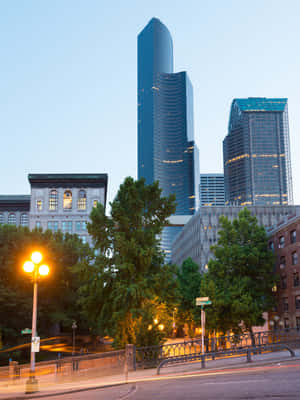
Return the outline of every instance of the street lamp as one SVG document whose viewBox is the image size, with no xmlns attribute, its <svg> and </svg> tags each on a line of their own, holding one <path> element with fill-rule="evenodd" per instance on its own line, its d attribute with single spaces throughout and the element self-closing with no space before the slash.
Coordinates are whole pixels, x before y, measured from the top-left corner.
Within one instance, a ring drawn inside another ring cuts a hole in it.
<svg viewBox="0 0 300 400">
<path fill-rule="evenodd" d="M 74 356 L 75 352 L 75 330 L 77 329 L 77 325 L 76 321 L 73 321 L 72 327 L 73 333 L 73 339 L 72 352 L 72 356 Z"/>
<path fill-rule="evenodd" d="M 43 256 L 40 252 L 36 251 L 31 254 L 31 260 L 25 262 L 23 266 L 24 271 L 31 274 L 33 282 L 33 300 L 32 323 L 32 335 L 31 346 L 30 369 L 30 374 L 29 378 L 26 383 L 26 393 L 32 393 L 38 391 L 38 382 L 35 376 L 35 352 L 39 350 L 39 340 L 36 336 L 37 314 L 38 283 L 39 278 L 42 276 L 47 276 L 49 273 L 49 267 L 46 265 L 41 263 Z"/>
</svg>

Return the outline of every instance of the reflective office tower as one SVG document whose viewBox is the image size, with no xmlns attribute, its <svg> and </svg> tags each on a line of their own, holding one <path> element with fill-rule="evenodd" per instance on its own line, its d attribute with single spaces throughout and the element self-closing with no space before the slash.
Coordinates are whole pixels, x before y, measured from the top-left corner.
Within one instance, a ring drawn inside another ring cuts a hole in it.
<svg viewBox="0 0 300 400">
<path fill-rule="evenodd" d="M 194 142 L 193 111 L 193 89 L 186 72 L 173 73 L 173 48 L 171 35 L 166 27 L 158 19 L 153 18 L 138 36 L 138 178 L 144 177 L 148 185 L 158 180 L 164 197 L 175 192 L 177 205 L 176 215 L 189 215 L 194 213 L 197 207 L 198 201 L 199 168 L 198 151 Z M 163 232 L 162 239 L 162 247 L 165 251 L 167 262 L 170 258 L 172 241 L 182 228 L 178 227 L 166 227 Z"/>
<path fill-rule="evenodd" d="M 224 175 L 220 173 L 216 174 L 208 173 L 210 174 L 200 174 L 200 183 L 199 187 L 200 201 L 200 206 L 223 206 L 225 203 L 224 179 Z"/>
<path fill-rule="evenodd" d="M 228 134 L 223 142 L 225 189 L 225 196 L 226 204 L 245 205 L 280 205 L 293 204 L 291 168 L 290 154 L 287 99 L 281 98 L 249 98 L 245 99 L 235 99 L 232 103 L 228 130 Z"/>
</svg>

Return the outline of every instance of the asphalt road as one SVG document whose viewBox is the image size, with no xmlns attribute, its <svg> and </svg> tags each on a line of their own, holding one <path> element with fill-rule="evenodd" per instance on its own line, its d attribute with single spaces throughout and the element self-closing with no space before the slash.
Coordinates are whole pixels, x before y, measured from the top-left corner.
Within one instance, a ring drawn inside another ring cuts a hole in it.
<svg viewBox="0 0 300 400">
<path fill-rule="evenodd" d="M 253 368 L 228 370 L 218 374 L 212 374 L 208 376 L 197 374 L 187 377 L 177 377 L 172 379 L 154 380 L 150 382 L 139 382 L 141 383 L 123 385 L 115 387 L 91 390 L 75 393 L 49 397 L 49 399 L 56 400 L 77 400 L 81 399 L 88 400 L 119 400 L 123 399 L 134 400 L 151 400 L 155 399 L 164 400 L 209 400 L 238 399 L 242 400 L 249 399 L 253 400 L 274 399 L 300 399 L 300 364 L 297 360 L 286 364 Z"/>
</svg>

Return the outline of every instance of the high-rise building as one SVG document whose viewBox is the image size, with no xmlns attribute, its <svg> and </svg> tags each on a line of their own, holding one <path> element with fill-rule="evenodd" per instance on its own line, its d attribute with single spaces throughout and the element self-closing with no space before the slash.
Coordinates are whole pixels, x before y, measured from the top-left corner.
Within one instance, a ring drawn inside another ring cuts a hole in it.
<svg viewBox="0 0 300 400">
<path fill-rule="evenodd" d="M 200 202 L 200 206 L 223 206 L 225 203 L 224 179 L 224 175 L 220 173 L 215 174 L 211 173 L 207 174 L 200 174 L 200 183 L 199 188 Z"/>
<path fill-rule="evenodd" d="M 193 89 L 186 72 L 173 73 L 173 47 L 171 35 L 166 27 L 158 19 L 153 18 L 138 36 L 138 178 L 144 177 L 148 185 L 158 180 L 164 197 L 174 193 L 176 197 L 177 206 L 176 215 L 192 215 L 198 207 L 199 166 L 198 151 L 194 141 L 193 112 Z M 171 244 L 181 227 L 166 227 L 162 236 L 162 247 L 166 253 L 166 259 L 170 260 Z"/>
<path fill-rule="evenodd" d="M 248 98 L 246 99 L 235 99 L 232 103 L 228 130 L 228 134 L 223 142 L 225 193 L 226 204 L 247 205 L 280 205 L 293 204 L 289 135 L 287 98 Z"/>
</svg>

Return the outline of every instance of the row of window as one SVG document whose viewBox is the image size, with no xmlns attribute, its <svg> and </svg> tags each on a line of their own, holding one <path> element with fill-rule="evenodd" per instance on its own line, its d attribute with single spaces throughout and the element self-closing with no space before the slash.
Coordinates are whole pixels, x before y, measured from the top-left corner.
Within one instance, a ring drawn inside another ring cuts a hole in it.
<svg viewBox="0 0 300 400">
<path fill-rule="evenodd" d="M 296 243 L 297 237 L 297 235 L 296 230 L 292 230 L 290 233 L 290 244 L 292 244 Z M 284 248 L 285 246 L 285 237 L 280 235 L 279 240 L 278 248 Z"/>
<path fill-rule="evenodd" d="M 289 318 L 284 318 L 284 327 L 285 329 L 289 329 L 290 327 L 290 322 Z M 296 327 L 299 331 L 300 327 L 300 317 L 296 317 Z"/>
<path fill-rule="evenodd" d="M 296 287 L 300 286 L 299 272 L 295 272 L 293 275 L 293 286 Z M 287 287 L 287 277 L 286 275 L 282 275 L 281 278 L 281 289 L 286 289 Z"/>
<path fill-rule="evenodd" d="M 20 219 L 20 225 L 23 226 L 28 226 L 29 222 L 29 219 L 28 214 L 24 213 L 22 213 Z M 8 218 L 8 222 L 6 222 L 10 225 L 16 225 L 17 223 L 17 217 L 15 213 L 9 213 Z M 0 224 L 4 224 L 4 214 L 2 213 L 0 213 Z"/>
<path fill-rule="evenodd" d="M 283 311 L 286 312 L 290 309 L 289 308 L 288 298 L 283 298 Z M 300 309 L 300 296 L 298 295 L 299 296 L 295 296 L 295 305 L 296 309 Z"/>
<path fill-rule="evenodd" d="M 296 251 L 294 251 L 291 255 L 291 261 L 292 265 L 297 265 L 298 263 L 298 255 Z M 286 258 L 285 256 L 281 256 L 280 259 L 280 267 L 281 269 L 285 268 L 286 264 Z"/>
<path fill-rule="evenodd" d="M 61 228 L 62 232 L 67 232 L 72 233 L 73 231 L 73 221 L 62 221 L 61 224 Z M 75 221 L 75 231 L 86 231 L 87 229 L 87 221 Z M 47 224 L 47 229 L 51 230 L 55 232 L 59 230 L 59 222 L 57 221 L 48 221 Z M 36 228 L 41 228 L 41 221 L 36 221 Z"/>
<path fill-rule="evenodd" d="M 54 211 L 52 210 L 57 210 L 58 206 L 58 191 L 54 189 L 50 190 L 49 197 L 49 202 L 48 204 L 49 210 Z M 87 206 L 87 195 L 85 190 L 79 190 L 77 200 L 77 209 L 80 210 L 86 210 Z M 63 209 L 67 210 L 71 210 L 73 206 L 72 201 L 73 196 L 71 190 L 67 190 L 64 192 L 63 199 Z M 37 211 L 42 211 L 43 209 L 43 200 L 37 198 L 36 203 L 36 207 Z M 93 202 L 93 207 L 96 207 L 98 202 L 99 201 L 95 200 Z"/>
</svg>

